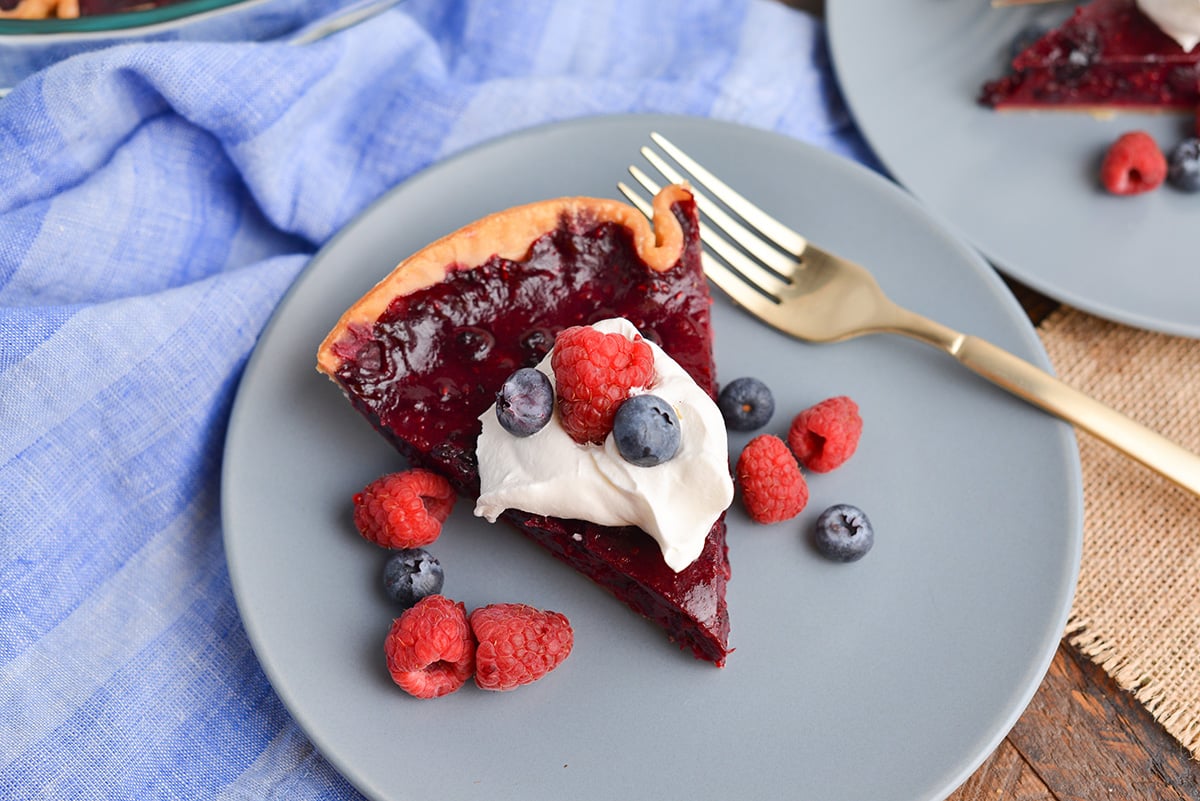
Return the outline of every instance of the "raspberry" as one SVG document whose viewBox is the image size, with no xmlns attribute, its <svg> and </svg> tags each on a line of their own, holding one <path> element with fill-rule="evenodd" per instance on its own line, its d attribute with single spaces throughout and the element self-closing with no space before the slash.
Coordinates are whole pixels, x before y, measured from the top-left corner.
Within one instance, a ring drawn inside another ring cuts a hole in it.
<svg viewBox="0 0 1200 801">
<path fill-rule="evenodd" d="M 368 484 L 362 491 L 353 496 L 355 525 L 364 538 L 385 548 L 415 548 L 430 544 L 439 536 L 443 523 L 451 512 L 455 499 L 454 492 L 449 483 L 440 475 L 423 469 L 412 469 L 385 475 Z"/>
<path fill-rule="evenodd" d="M 1132 195 L 1150 191 L 1158 187 L 1166 177 L 1168 169 L 1167 161 L 1154 139 L 1145 131 L 1132 131 L 1122 135 L 1111 145 L 1102 162 L 1100 176 L 1104 187 L 1111 193 L 1119 195 Z"/>
<path fill-rule="evenodd" d="M 610 431 L 617 408 L 630 394 L 632 388 L 649 386 L 654 374 L 653 352 L 640 336 L 630 339 L 618 333 L 603 333 L 586 326 L 575 326 L 558 333 L 551 362 L 555 377 L 560 416 L 565 430 L 576 442 L 602 444 Z"/>
<path fill-rule="evenodd" d="M 749 516 L 756 522 L 764 524 L 777 523 L 794 517 L 802 511 L 808 502 L 809 493 L 808 486 L 792 453 L 781 439 L 773 435 L 765 434 L 756 437 L 749 442 L 739 456 L 735 472 L 742 494 L 742 501 Z"/>
<path fill-rule="evenodd" d="M 573 644 L 573 631 L 566 617 L 559 613 L 540 610 L 524 604 L 492 604 L 474 610 L 468 619 L 477 642 L 475 683 L 484 690 L 507 691 L 537 680 L 558 666 L 570 654 Z"/>
<path fill-rule="evenodd" d="M 385 641 L 385 651 L 388 670 L 396 684 L 409 694 L 419 698 L 439 697 L 459 689 L 473 675 L 475 664 L 475 645 L 463 604 L 437 594 L 424 597 L 394 621 Z"/>
<path fill-rule="evenodd" d="M 861 435 L 863 424 L 857 404 L 846 395 L 827 399 L 799 413 L 793 420 L 788 433 L 788 443 L 797 458 L 808 469 L 821 473 L 832 471 L 841 465 L 852 456 L 856 449 Z"/>
</svg>

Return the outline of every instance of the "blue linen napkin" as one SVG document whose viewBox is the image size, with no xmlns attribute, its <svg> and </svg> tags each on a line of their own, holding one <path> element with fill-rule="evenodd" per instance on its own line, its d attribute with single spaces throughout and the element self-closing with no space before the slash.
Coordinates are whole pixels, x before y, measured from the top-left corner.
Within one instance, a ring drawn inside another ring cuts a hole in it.
<svg viewBox="0 0 1200 801">
<path fill-rule="evenodd" d="M 561 3 L 545 0 L 411 0 L 397 9 L 318 44 L 179 42 L 122 45 L 76 56 L 25 79 L 0 105 L 0 714 L 0 795 L 6 798 L 160 799 L 345 799 L 358 795 L 313 749 L 270 689 L 239 620 L 223 555 L 218 492 L 223 436 L 240 373 L 273 307 L 316 249 L 381 193 L 439 158 L 502 133 L 551 120 L 612 112 L 664 112 L 716 117 L 778 131 L 872 163 L 836 94 L 819 21 L 767 0 L 631 0 Z"/>
</svg>

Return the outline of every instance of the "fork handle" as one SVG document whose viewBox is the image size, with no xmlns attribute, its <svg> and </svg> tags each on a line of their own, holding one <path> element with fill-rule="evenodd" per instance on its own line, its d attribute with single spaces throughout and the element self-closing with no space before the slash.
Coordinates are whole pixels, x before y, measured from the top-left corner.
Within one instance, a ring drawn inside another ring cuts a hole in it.
<svg viewBox="0 0 1200 801">
<path fill-rule="evenodd" d="M 1016 395 L 1093 435 L 1192 493 L 1200 496 L 1200 457 L 1106 405 L 1075 389 L 1041 369 L 987 341 L 970 335 L 958 335 L 944 348 L 968 368 Z"/>
</svg>

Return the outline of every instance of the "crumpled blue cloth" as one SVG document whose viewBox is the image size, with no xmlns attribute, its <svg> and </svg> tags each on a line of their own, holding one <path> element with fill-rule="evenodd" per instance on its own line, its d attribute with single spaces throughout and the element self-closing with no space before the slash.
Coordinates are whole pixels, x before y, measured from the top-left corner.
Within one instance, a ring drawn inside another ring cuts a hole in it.
<svg viewBox="0 0 1200 801">
<path fill-rule="evenodd" d="M 550 0 L 411 0 L 373 20 L 315 44 L 180 42 L 129 44 L 74 56 L 26 79 L 0 105 L 0 796 L 9 799 L 346 799 L 358 794 L 314 749 L 268 685 L 238 617 L 223 553 L 218 490 L 225 428 L 241 371 L 273 308 L 316 250 L 382 192 L 445 156 L 505 132 L 553 120 L 614 112 L 663 112 L 715 117 L 773 130 L 872 163 L 834 89 L 820 21 L 769 0 L 623 0 L 561 3 Z"/>
</svg>

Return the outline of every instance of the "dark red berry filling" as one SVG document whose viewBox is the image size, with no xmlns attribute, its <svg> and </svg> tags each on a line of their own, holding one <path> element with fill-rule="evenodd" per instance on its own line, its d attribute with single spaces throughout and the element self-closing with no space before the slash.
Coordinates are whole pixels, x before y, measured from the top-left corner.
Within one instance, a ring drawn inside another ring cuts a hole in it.
<svg viewBox="0 0 1200 801">
<path fill-rule="evenodd" d="M 1136 7 L 1135 0 L 1095 0 L 1079 7 L 1066 23 L 1042 37 L 1014 59 L 1010 75 L 984 85 L 979 101 L 992 107 L 1083 106 L 1116 106 L 1191 109 L 1200 102 L 1200 48 L 1187 53 Z"/>
</svg>

